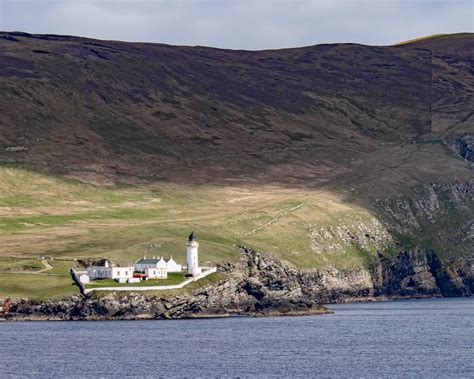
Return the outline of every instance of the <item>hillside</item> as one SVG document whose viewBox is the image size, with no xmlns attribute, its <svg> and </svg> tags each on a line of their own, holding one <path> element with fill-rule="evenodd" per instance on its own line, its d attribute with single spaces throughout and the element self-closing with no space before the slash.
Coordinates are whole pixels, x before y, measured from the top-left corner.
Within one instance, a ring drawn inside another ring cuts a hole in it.
<svg viewBox="0 0 474 379">
<path fill-rule="evenodd" d="M 77 37 L 2 32 L 0 36 L 0 250 L 0 294 L 46 298 L 54 295 L 47 291 L 54 278 L 58 295 L 75 292 L 65 270 L 78 258 L 109 257 L 120 263 L 131 262 L 147 251 L 184 259 L 183 236 L 195 228 L 203 245 L 202 259 L 222 263 L 239 261 L 238 244 L 263 251 L 303 269 L 352 271 L 373 268 L 379 255 L 393 260 L 403 251 L 434 252 L 463 287 L 472 287 L 473 215 L 474 76 L 471 68 L 474 34 L 443 35 L 390 47 L 338 44 L 253 52 L 209 48 L 94 40 Z M 42 254 L 56 259 L 57 275 L 13 273 L 34 268 Z"/>
<path fill-rule="evenodd" d="M 211 182 L 249 178 L 259 182 L 302 183 L 307 186 L 320 184 L 360 168 L 369 156 L 390 153 L 407 144 L 442 139 L 453 133 L 464 133 L 469 127 L 473 98 L 469 95 L 474 85 L 470 68 L 474 39 L 471 34 L 442 37 L 396 47 L 377 47 L 348 44 L 311 46 L 304 48 L 252 52 L 147 44 L 98 41 L 74 37 L 28 35 L 20 33 L 3 33 L 0 39 L 1 63 L 1 160 L 19 162 L 26 167 L 93 180 L 130 181 L 134 179 Z M 24 151 L 6 151 L 12 147 L 24 147 Z"/>
</svg>

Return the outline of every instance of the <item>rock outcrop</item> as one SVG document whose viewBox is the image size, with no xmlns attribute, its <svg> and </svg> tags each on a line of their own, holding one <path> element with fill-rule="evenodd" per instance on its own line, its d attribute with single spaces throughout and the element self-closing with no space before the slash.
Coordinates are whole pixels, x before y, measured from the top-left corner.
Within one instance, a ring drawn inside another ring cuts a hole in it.
<svg viewBox="0 0 474 379">
<path fill-rule="evenodd" d="M 467 134 L 456 135 L 452 135 L 448 140 L 448 145 L 461 157 L 469 162 L 474 163 L 474 134 L 466 133 Z"/>
<path fill-rule="evenodd" d="M 426 252 L 418 250 L 403 251 L 392 257 L 378 254 L 376 263 L 371 268 L 348 271 L 334 270 L 303 270 L 265 253 L 241 247 L 242 258 L 240 264 L 219 267 L 225 278 L 215 283 L 196 290 L 189 294 L 169 297 L 161 297 L 155 294 L 149 296 L 146 292 L 112 293 L 86 297 L 74 296 L 62 300 L 39 302 L 22 299 L 10 300 L 6 319 L 29 320 L 41 319 L 68 320 L 132 319 L 157 319 L 211 317 L 238 315 L 264 316 L 318 314 L 330 312 L 320 303 L 328 303 L 412 297 L 451 296 L 470 296 L 474 290 L 474 272 L 471 266 L 461 266 L 456 269 L 446 268 L 434 252 Z"/>
</svg>

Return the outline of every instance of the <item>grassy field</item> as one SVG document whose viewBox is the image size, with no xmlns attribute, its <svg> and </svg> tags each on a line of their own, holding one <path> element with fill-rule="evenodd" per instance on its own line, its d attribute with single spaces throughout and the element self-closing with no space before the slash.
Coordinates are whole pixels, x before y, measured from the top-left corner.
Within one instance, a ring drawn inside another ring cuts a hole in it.
<svg viewBox="0 0 474 379">
<path fill-rule="evenodd" d="M 97 279 L 86 285 L 86 288 L 109 287 L 119 286 L 136 287 L 156 286 L 163 285 L 174 285 L 178 284 L 182 282 L 186 279 L 183 273 L 169 273 L 167 279 L 162 279 L 156 280 L 152 279 L 139 282 L 141 283 L 119 283 L 112 279 Z"/>
<path fill-rule="evenodd" d="M 0 285 L 0 296 L 21 296 L 44 297 L 48 291 L 46 283 L 52 282 L 51 297 L 74 292 L 67 271 L 77 259 L 106 257 L 118 264 L 130 264 L 143 255 L 171 256 L 180 263 L 185 263 L 186 237 L 194 229 L 200 243 L 200 258 L 202 262 L 235 262 L 239 259 L 238 245 L 243 244 L 267 251 L 305 268 L 326 264 L 323 254 L 314 254 L 308 230 L 318 224 L 334 224 L 353 218 L 368 220 L 372 217 L 367 211 L 349 206 L 340 199 L 329 193 L 271 187 L 208 187 L 176 186 L 167 184 L 137 188 L 108 189 L 10 167 L 0 167 L 0 272 L 4 279 Z M 348 265 L 361 263 L 356 255 L 349 257 L 342 251 L 334 252 L 330 261 Z M 17 272 L 27 270 L 32 271 L 41 269 L 40 256 L 52 257 L 53 270 L 36 275 Z"/>
<path fill-rule="evenodd" d="M 210 284 L 226 279 L 228 274 L 220 272 L 216 272 L 209 275 L 199 280 L 200 281 L 193 282 L 180 289 L 166 290 L 153 291 L 153 290 L 146 291 L 146 294 L 152 296 L 166 297 L 173 296 L 181 296 L 190 294 L 194 290 L 198 289 Z M 94 291 L 91 296 L 97 296 L 99 297 L 103 295 L 110 294 L 110 291 Z"/>
<path fill-rule="evenodd" d="M 27 297 L 35 299 L 42 300 L 66 296 L 78 293 L 78 289 L 71 279 L 70 275 L 67 273 L 53 275 L 49 274 L 42 274 L 32 275 L 25 274 L 0 272 L 0 293 L 2 296 L 15 297 Z"/>
<path fill-rule="evenodd" d="M 303 268 L 318 267 L 349 269 L 371 263 L 377 250 L 391 251 L 394 242 L 373 211 L 353 199 L 363 190 L 365 195 L 378 196 L 397 186 L 408 184 L 407 180 L 386 170 L 377 171 L 377 164 L 383 166 L 382 158 L 366 163 L 371 170 L 359 169 L 367 175 L 360 178 L 357 189 L 352 188 L 352 183 L 337 183 L 345 191 L 315 190 L 279 187 L 268 185 L 196 186 L 165 183 L 136 187 L 97 187 L 77 181 L 45 175 L 14 167 L 0 167 L 0 296 L 19 296 L 43 299 L 62 296 L 77 292 L 68 273 L 69 268 L 77 265 L 77 260 L 108 258 L 118 265 L 129 265 L 144 255 L 172 257 L 179 263 L 185 263 L 187 235 L 194 229 L 200 244 L 200 261 L 215 263 L 239 261 L 238 245 L 243 245 L 267 252 Z M 440 146 L 429 144 L 418 150 L 410 145 L 407 154 L 417 154 L 438 163 L 435 153 Z M 460 165 L 457 160 L 445 161 L 439 158 L 438 170 L 448 164 L 453 164 L 452 173 Z M 47 257 L 53 269 L 38 273 L 43 267 L 40 257 Z M 371 193 L 374 187 L 363 186 L 373 180 L 377 182 L 376 192 Z M 384 154 L 395 164 L 394 155 Z M 405 154 L 397 154 L 403 162 Z"/>
</svg>

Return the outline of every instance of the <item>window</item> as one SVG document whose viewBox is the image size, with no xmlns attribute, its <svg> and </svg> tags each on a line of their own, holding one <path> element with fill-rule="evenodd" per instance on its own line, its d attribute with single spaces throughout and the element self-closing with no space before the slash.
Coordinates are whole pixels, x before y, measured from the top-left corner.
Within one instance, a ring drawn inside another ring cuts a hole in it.
<svg viewBox="0 0 474 379">
<path fill-rule="evenodd" d="M 120 276 L 120 271 L 119 272 L 118 270 L 117 275 Z"/>
</svg>

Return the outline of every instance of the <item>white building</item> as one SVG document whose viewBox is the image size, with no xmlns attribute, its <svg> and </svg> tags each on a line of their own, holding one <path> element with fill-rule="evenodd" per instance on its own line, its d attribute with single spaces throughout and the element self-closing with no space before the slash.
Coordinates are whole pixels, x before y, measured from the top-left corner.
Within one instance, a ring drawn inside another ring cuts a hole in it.
<svg viewBox="0 0 474 379">
<path fill-rule="evenodd" d="M 200 275 L 202 271 L 200 266 L 199 268 L 198 253 L 199 243 L 197 242 L 193 231 L 188 237 L 187 248 L 187 262 L 188 274 L 195 276 Z"/>
<path fill-rule="evenodd" d="M 167 279 L 167 271 L 166 267 L 164 268 L 147 268 L 145 269 L 145 273 L 148 277 L 148 279 Z"/>
<path fill-rule="evenodd" d="M 182 265 L 178 264 L 174 261 L 172 257 L 168 258 L 170 259 L 165 259 L 165 260 L 167 267 L 167 272 L 171 273 L 174 272 L 181 272 L 182 270 Z"/>
<path fill-rule="evenodd" d="M 135 266 L 135 271 L 144 273 L 146 269 L 150 268 L 161 269 L 166 269 L 167 272 L 182 272 L 182 265 L 177 264 L 172 257 L 165 259 L 157 257 L 149 258 L 144 257 L 136 261 Z"/>
<path fill-rule="evenodd" d="M 115 279 L 124 279 L 129 280 L 127 279 L 133 278 L 134 268 L 133 266 L 130 266 L 126 267 L 112 267 L 112 278 Z"/>
<path fill-rule="evenodd" d="M 144 257 L 136 261 L 135 266 L 135 271 L 144 273 L 147 268 L 166 269 L 167 267 L 166 261 L 162 258 L 157 257 L 149 258 Z"/>
<path fill-rule="evenodd" d="M 83 284 L 88 284 L 90 283 L 90 279 L 89 275 L 85 274 L 81 274 L 79 277 L 79 281 Z"/>
<path fill-rule="evenodd" d="M 112 266 L 108 260 L 105 261 L 103 266 L 91 266 L 87 268 L 87 274 L 90 279 L 102 279 L 109 278 L 117 280 L 123 280 L 127 281 L 128 278 L 133 278 L 134 268 L 133 266 L 121 267 L 116 266 Z"/>
</svg>

